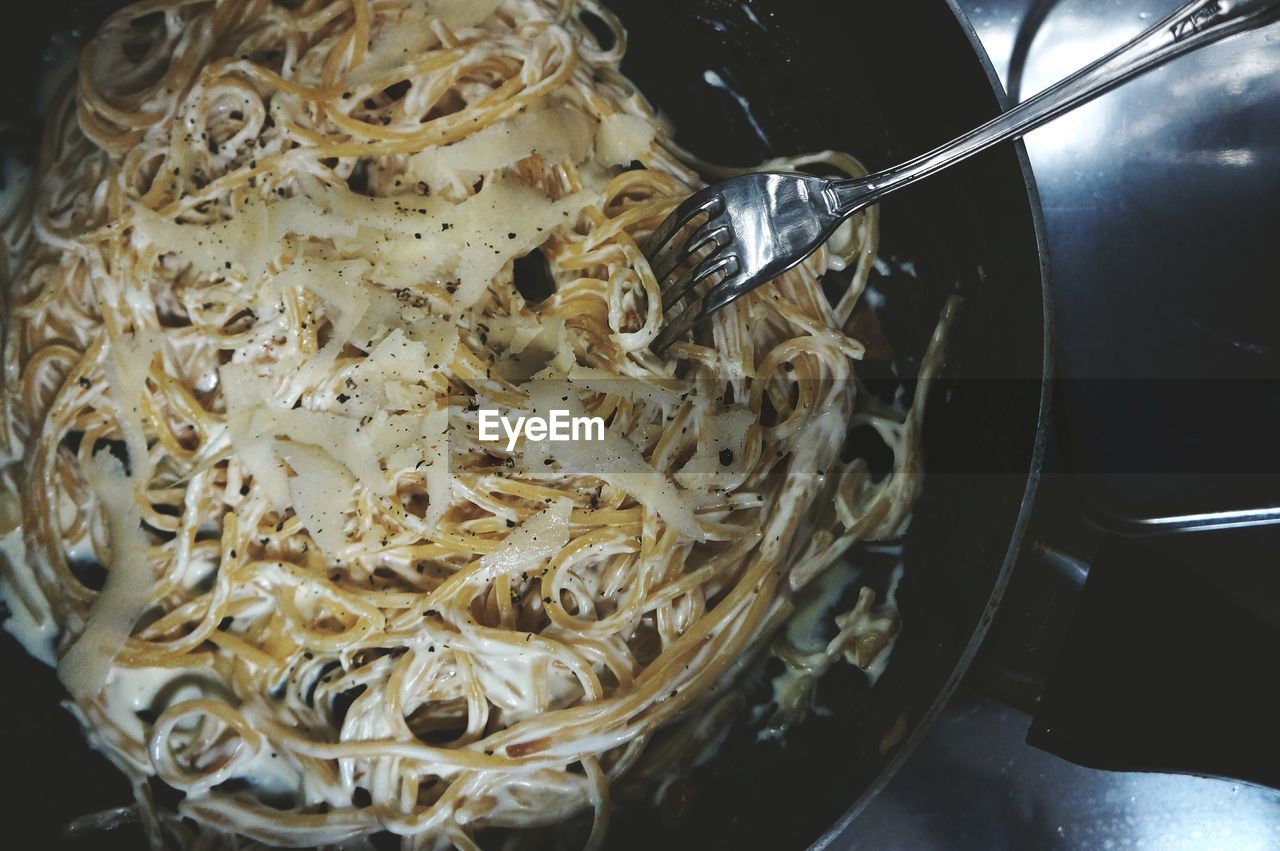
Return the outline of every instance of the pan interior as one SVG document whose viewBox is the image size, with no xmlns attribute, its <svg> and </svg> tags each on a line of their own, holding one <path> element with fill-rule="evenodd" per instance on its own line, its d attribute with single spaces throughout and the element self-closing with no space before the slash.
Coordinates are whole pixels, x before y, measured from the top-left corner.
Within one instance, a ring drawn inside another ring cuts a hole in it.
<svg viewBox="0 0 1280 851">
<path fill-rule="evenodd" d="M 684 786 L 682 811 L 619 813 L 610 835 L 610 847 L 799 847 L 813 842 L 877 781 L 897 751 L 945 690 L 1000 586 L 1035 450 L 1043 365 L 1042 281 L 1032 206 L 1014 149 L 1006 146 L 885 202 L 882 209 L 881 253 L 889 273 L 877 276 L 883 329 L 903 358 L 903 373 L 913 374 L 945 298 L 958 290 L 966 301 L 951 339 L 944 379 L 936 384 L 926 424 L 926 487 L 904 546 L 905 573 L 897 597 L 905 625 L 888 670 L 873 690 L 856 670 L 839 665 L 818 688 L 819 712 L 780 741 L 757 741 L 757 726 L 739 722 L 714 758 L 694 771 Z M 625 72 L 676 125 L 680 142 L 707 160 L 748 167 L 768 157 L 832 148 L 852 152 L 875 170 L 937 145 L 998 111 L 997 99 L 965 32 L 945 3 L 851 3 L 846 0 L 608 0 L 630 32 Z M 0 727 L 10 760 L 28 767 L 10 805 L 30 819 L 33 836 L 53 837 L 70 818 L 129 800 L 127 782 L 86 746 L 70 714 L 55 709 L 62 692 L 52 674 L 8 639 L 0 640 L 0 657 L 23 685 L 23 700 L 0 701 Z M 4 62 L 13 80 L 32 79 L 51 33 L 92 29 L 116 2 L 49 0 L 30 30 L 12 29 Z M 0 104 L 0 120 L 19 130 L 36 122 L 29 100 L 10 92 Z M 141 847 L 138 834 L 122 829 L 93 837 L 93 847 Z M 56 766 L 77 765 L 77 777 L 59 776 Z"/>
</svg>

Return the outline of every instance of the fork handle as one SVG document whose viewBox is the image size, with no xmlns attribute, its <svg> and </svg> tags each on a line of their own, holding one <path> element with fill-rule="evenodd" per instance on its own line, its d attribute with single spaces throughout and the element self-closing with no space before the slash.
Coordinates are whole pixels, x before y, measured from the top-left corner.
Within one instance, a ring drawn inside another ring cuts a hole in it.
<svg viewBox="0 0 1280 851">
<path fill-rule="evenodd" d="M 1280 17 L 1280 0 L 1194 0 L 1114 51 L 985 124 L 944 145 L 899 166 L 856 179 L 833 181 L 827 188 L 829 202 L 836 216 L 846 217 L 874 203 L 886 195 L 1000 143 L 1021 136 L 1130 79 L 1173 58 L 1231 35 L 1263 24 Z"/>
</svg>

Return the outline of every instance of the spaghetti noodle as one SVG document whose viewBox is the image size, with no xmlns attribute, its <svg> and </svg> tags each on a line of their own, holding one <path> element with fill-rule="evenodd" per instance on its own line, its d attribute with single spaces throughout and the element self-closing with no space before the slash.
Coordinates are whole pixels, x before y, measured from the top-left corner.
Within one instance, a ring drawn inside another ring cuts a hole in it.
<svg viewBox="0 0 1280 851">
<path fill-rule="evenodd" d="M 604 839 L 614 781 L 658 775 L 679 749 L 650 742 L 701 735 L 748 660 L 788 617 L 792 598 L 856 541 L 894 536 L 906 525 L 919 484 L 920 406 L 903 413 L 859 393 L 854 367 L 864 347 L 845 331 L 875 257 L 876 211 L 855 218 L 840 259 L 827 249 L 717 315 L 704 338 L 677 343 L 666 360 L 647 350 L 662 321 L 659 291 L 640 246 L 698 179 L 646 102 L 619 73 L 624 31 L 591 0 L 226 0 L 146 0 L 113 15 L 83 51 L 77 79 L 54 101 L 32 193 L 5 225 L 7 296 L 1 424 L 5 597 L 32 650 L 55 663 L 87 735 L 134 783 L 139 817 L 153 847 L 221 847 L 230 835 L 274 846 L 330 846 L 389 830 L 408 848 L 472 847 L 481 828 L 535 829 L 591 812 L 591 846 Z M 532 411 L 556 394 L 609 423 L 608 455 L 555 460 L 524 444 L 507 453 L 472 436 L 477 400 Z M 822 664 L 843 653 L 868 666 L 895 627 L 863 597 Z M 874 482 L 864 461 L 838 458 L 850 423 L 871 423 L 895 452 L 893 473 Z M 516 261 L 530 257 L 547 267 L 556 292 L 535 304 L 515 287 Z M 834 305 L 824 296 L 819 276 L 847 260 L 853 284 Z M 148 782 L 154 776 L 185 794 L 176 814 L 154 805 Z M 616 43 L 603 48 L 577 18 L 583 8 L 611 25 Z"/>
</svg>

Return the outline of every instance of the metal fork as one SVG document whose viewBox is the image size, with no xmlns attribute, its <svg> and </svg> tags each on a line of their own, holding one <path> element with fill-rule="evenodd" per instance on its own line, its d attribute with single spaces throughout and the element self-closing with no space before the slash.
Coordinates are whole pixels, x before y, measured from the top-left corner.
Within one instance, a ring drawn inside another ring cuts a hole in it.
<svg viewBox="0 0 1280 851">
<path fill-rule="evenodd" d="M 1195 0 L 1111 53 L 973 131 L 904 164 L 857 179 L 830 179 L 797 174 L 758 172 L 735 177 L 699 191 L 678 206 L 651 236 L 646 253 L 661 289 L 665 324 L 650 348 L 659 354 L 717 311 L 802 261 L 823 244 L 841 222 L 890 194 L 1006 140 L 1016 138 L 1168 60 L 1225 37 L 1280 18 L 1280 0 Z M 717 275 L 721 278 L 707 289 L 699 286 Z"/>
</svg>

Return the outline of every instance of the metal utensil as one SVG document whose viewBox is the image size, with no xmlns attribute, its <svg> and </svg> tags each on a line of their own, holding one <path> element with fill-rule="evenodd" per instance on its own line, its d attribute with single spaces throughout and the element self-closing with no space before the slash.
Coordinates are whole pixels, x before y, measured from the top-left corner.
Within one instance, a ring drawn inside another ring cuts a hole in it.
<svg viewBox="0 0 1280 851">
<path fill-rule="evenodd" d="M 1280 18 L 1280 0 L 1195 0 L 1106 56 L 978 128 L 907 163 L 857 179 L 836 180 L 796 174 L 761 172 L 738 176 L 698 191 L 676 208 L 651 237 L 647 253 L 662 291 L 665 325 L 650 347 L 658 354 L 723 307 L 802 261 L 821 245 L 842 221 L 890 194 L 1006 140 L 1014 139 L 1168 60 L 1225 37 Z M 719 274 L 721 278 L 701 295 L 699 285 Z"/>
</svg>

